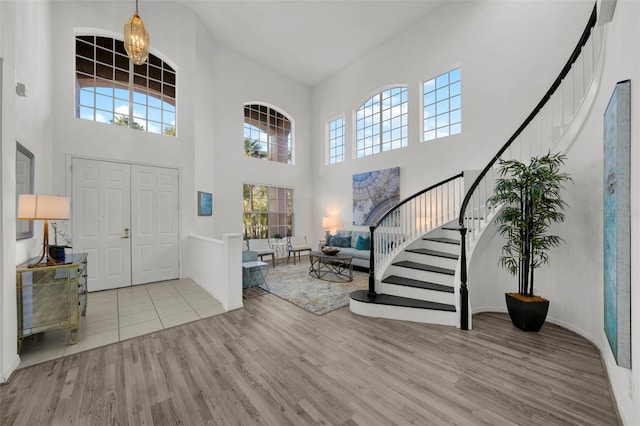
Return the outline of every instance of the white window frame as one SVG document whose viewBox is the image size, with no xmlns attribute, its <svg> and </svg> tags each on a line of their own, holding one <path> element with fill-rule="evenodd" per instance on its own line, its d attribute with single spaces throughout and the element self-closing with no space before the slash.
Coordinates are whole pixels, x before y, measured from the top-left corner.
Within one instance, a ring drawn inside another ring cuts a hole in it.
<svg viewBox="0 0 640 426">
<path fill-rule="evenodd" d="M 256 158 L 264 160 L 271 161 L 282 164 L 294 164 L 295 142 L 295 122 L 291 116 L 281 109 L 267 103 L 261 102 L 246 102 L 243 106 L 243 146 L 246 139 L 244 133 L 245 124 L 248 124 L 259 129 L 268 135 L 268 140 L 265 142 L 266 146 L 266 157 L 257 157 L 247 156 L 247 158 Z M 259 126 L 259 124 L 266 124 L 257 120 L 251 120 L 247 121 L 246 112 L 246 108 L 251 106 L 260 106 L 274 111 L 287 119 L 290 125 L 289 133 L 287 137 L 287 150 L 291 153 L 287 155 L 287 161 L 279 161 L 277 157 L 273 159 L 274 146 L 284 146 L 272 141 L 273 136 L 272 132 L 267 131 Z"/>
<path fill-rule="evenodd" d="M 328 165 L 342 163 L 346 161 L 346 118 L 345 113 L 329 120 L 326 125 L 326 153 L 325 164 Z M 340 120 L 342 121 L 342 135 L 339 137 L 332 136 L 332 130 L 331 128 L 332 124 Z M 341 147 L 342 152 L 341 159 L 339 155 L 332 155 L 332 150 L 336 150 Z M 341 143 L 334 146 L 331 145 L 339 138 L 341 138 Z"/>
<path fill-rule="evenodd" d="M 134 66 L 127 58 L 128 68 L 124 71 L 128 73 L 129 79 L 128 83 L 123 83 L 114 78 L 110 80 L 100 78 L 97 72 L 92 73 L 95 80 L 103 80 L 112 86 L 84 86 L 94 88 L 94 90 L 85 90 L 81 87 L 75 87 L 76 93 L 74 106 L 76 118 L 97 122 L 103 122 L 95 118 L 100 111 L 111 115 L 112 119 L 107 119 L 106 124 L 116 124 L 117 119 L 126 119 L 129 128 L 139 129 L 138 125 L 142 126 L 145 132 L 149 133 L 176 136 L 178 124 L 177 119 L 177 82 L 178 74 L 175 64 L 153 50 L 150 54 L 150 60 L 154 59 L 160 61 L 162 65 L 149 64 L 149 60 L 141 66 Z M 102 37 L 122 41 L 122 35 L 102 30 L 92 29 L 79 29 L 74 32 L 74 77 L 77 83 L 78 73 L 85 74 L 76 67 L 79 54 L 76 47 L 78 37 Z M 160 87 L 160 91 L 155 92 L 148 87 L 143 91 L 142 87 L 134 83 L 137 78 L 152 82 Z M 97 106 L 97 96 L 113 99 L 112 108 L 103 110 Z M 86 95 L 93 93 L 93 101 L 88 104 L 81 103 L 81 91 Z M 173 96 L 166 98 L 172 100 L 173 104 L 162 99 L 167 96 L 164 87 L 173 87 Z M 126 103 L 128 109 L 127 113 L 118 113 L 115 105 L 118 100 L 123 107 Z M 173 82 L 165 81 L 165 69 L 163 65 L 168 66 L 168 72 L 173 74 Z M 157 68 L 160 74 L 159 80 L 154 78 L 148 70 Z M 152 110 L 161 115 L 159 120 L 155 120 L 149 115 Z M 96 56 L 84 60 L 98 64 L 102 64 Z M 111 88 L 114 94 L 100 95 L 100 88 L 107 91 Z M 129 91 L 120 98 L 115 92 L 116 89 Z M 92 118 L 84 117 L 81 111 L 92 111 Z M 107 68 L 111 67 L 115 70 L 123 69 L 114 64 L 104 64 Z M 121 59 L 122 54 L 116 51 L 106 49 Z M 159 126 L 159 131 L 152 131 L 150 124 Z M 140 74 L 140 67 L 147 67 L 146 74 Z"/>
<path fill-rule="evenodd" d="M 449 71 L 443 72 L 432 78 L 427 79 L 421 82 L 420 87 L 420 106 L 421 114 L 420 137 L 423 142 L 429 142 L 462 133 L 462 77 L 461 66 L 458 64 L 449 69 Z M 442 86 L 437 86 L 436 81 L 446 75 L 448 79 L 448 84 Z M 450 79 L 451 73 L 458 71 L 460 78 L 452 83 Z M 425 84 L 434 81 L 434 89 L 425 93 Z M 434 93 L 432 102 L 427 103 L 425 100 L 427 93 Z M 432 117 L 427 117 L 427 108 L 432 106 L 434 114 Z M 446 97 L 437 97 L 438 92 L 445 89 L 447 93 Z M 457 84 L 453 95 L 452 97 L 451 87 Z M 451 103 L 453 98 L 456 103 L 452 109 Z M 427 132 L 432 133 L 433 137 L 427 136 Z M 438 105 L 444 105 L 446 102 L 446 109 Z M 427 125 L 427 120 L 431 120 L 431 124 Z M 442 117 L 442 121 L 439 121 L 439 117 Z M 454 128 L 453 132 L 450 131 Z"/>
<path fill-rule="evenodd" d="M 409 92 L 406 84 L 393 84 L 385 87 L 377 91 L 363 101 L 353 112 L 353 137 L 354 145 L 353 150 L 355 158 L 362 158 L 388 151 L 403 148 L 408 146 L 409 118 Z M 398 105 L 385 109 L 381 107 L 379 111 L 373 115 L 363 117 L 362 120 L 379 114 L 379 121 L 372 119 L 371 126 L 365 126 L 364 133 L 369 128 L 378 127 L 378 133 L 373 135 L 378 141 L 374 141 L 370 147 L 364 146 L 361 150 L 359 147 L 359 134 L 358 125 L 360 120 L 359 115 L 359 111 L 363 109 L 367 103 L 371 101 L 376 97 L 380 97 L 379 105 L 383 104 L 384 97 L 385 92 L 394 90 L 400 88 L 403 93 L 399 95 L 405 98 L 405 101 Z M 385 117 L 383 112 L 399 107 L 402 111 L 399 116 Z M 384 123 L 400 119 L 400 126 L 391 127 L 385 130 Z M 383 134 L 391 132 L 392 136 L 396 131 L 400 131 L 400 138 L 392 138 L 387 142 Z M 400 142 L 399 146 L 394 146 L 397 145 L 396 141 Z M 366 153 L 367 148 L 372 152 Z"/>
</svg>

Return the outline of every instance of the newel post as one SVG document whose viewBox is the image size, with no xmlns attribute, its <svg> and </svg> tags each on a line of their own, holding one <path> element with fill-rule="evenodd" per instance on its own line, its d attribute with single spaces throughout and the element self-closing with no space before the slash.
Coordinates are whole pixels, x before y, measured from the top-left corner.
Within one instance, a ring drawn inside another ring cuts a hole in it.
<svg viewBox="0 0 640 426">
<path fill-rule="evenodd" d="M 375 227 L 370 225 L 370 248 L 369 271 L 369 281 L 368 296 L 376 296 L 375 287 L 375 271 L 374 267 L 375 263 L 374 256 L 374 235 Z"/>
<path fill-rule="evenodd" d="M 467 275 L 466 252 L 466 234 L 467 230 L 465 227 L 461 227 L 459 231 L 461 235 L 461 265 L 460 276 L 461 280 L 460 291 L 460 304 L 461 308 L 460 319 L 460 328 L 463 330 L 469 330 L 468 321 L 469 303 L 468 298 Z"/>
</svg>

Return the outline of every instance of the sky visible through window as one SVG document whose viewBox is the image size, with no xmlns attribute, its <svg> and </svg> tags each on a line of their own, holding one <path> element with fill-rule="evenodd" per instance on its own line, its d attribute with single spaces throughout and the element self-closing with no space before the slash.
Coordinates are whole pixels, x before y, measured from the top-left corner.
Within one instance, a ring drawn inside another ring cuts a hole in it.
<svg viewBox="0 0 640 426">
<path fill-rule="evenodd" d="M 345 137 L 344 133 L 345 129 L 345 120 L 343 116 L 334 120 L 329 123 L 328 133 L 329 143 L 329 164 L 333 164 L 341 162 L 344 162 L 345 158 L 344 152 L 345 148 Z"/>
<path fill-rule="evenodd" d="M 424 132 L 423 137 L 424 141 L 428 141 L 439 138 L 461 133 L 461 76 L 460 67 L 424 82 L 423 88 L 424 122 Z"/>
<path fill-rule="evenodd" d="M 80 90 L 80 118 L 93 121 L 110 124 L 117 124 L 128 123 L 129 111 L 129 91 L 124 89 L 107 87 L 85 87 Z M 135 124 L 152 133 L 165 133 L 167 127 L 175 127 L 175 107 L 152 96 L 137 92 L 133 92 L 134 101 L 133 110 L 133 128 L 139 128 Z M 163 128 L 162 122 L 166 123 Z"/>
<path fill-rule="evenodd" d="M 76 35 L 75 75 L 76 81 L 76 117 L 83 119 L 137 129 L 159 134 L 176 136 L 176 72 L 170 65 L 156 55 L 150 54 L 145 64 L 135 65 L 128 60 L 122 41 L 114 38 L 95 35 Z"/>
</svg>

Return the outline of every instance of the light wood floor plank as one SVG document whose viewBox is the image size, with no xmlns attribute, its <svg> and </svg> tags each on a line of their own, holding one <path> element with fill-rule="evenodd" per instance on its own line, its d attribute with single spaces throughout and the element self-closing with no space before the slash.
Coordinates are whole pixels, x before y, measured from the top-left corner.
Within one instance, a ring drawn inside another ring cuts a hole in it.
<svg viewBox="0 0 640 426">
<path fill-rule="evenodd" d="M 17 370 L 0 390 L 0 425 L 170 425 L 174 424 L 231 425 L 441 425 L 617 425 L 618 419 L 598 351 L 585 339 L 556 325 L 546 324 L 539 333 L 524 333 L 514 328 L 506 315 L 489 313 L 474 316 L 474 330 L 466 332 L 449 327 L 360 317 L 343 308 L 318 317 L 270 294 L 246 300 L 243 309 Z"/>
</svg>

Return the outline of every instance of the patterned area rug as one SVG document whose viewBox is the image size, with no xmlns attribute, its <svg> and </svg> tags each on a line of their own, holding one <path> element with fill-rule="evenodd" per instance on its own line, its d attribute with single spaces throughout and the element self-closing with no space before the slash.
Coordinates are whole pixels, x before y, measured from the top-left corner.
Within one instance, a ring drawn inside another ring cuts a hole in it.
<svg viewBox="0 0 640 426">
<path fill-rule="evenodd" d="M 321 315 L 349 304 L 349 295 L 352 291 L 368 288 L 368 273 L 354 270 L 353 275 L 353 281 L 344 283 L 327 282 L 308 275 L 309 263 L 309 256 L 303 256 L 301 261 L 294 266 L 292 262 L 288 264 L 279 264 L 274 268 L 270 267 L 265 269 L 267 282 L 271 293 L 317 315 Z"/>
</svg>

